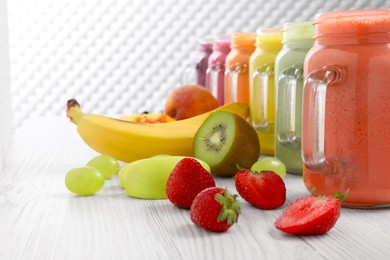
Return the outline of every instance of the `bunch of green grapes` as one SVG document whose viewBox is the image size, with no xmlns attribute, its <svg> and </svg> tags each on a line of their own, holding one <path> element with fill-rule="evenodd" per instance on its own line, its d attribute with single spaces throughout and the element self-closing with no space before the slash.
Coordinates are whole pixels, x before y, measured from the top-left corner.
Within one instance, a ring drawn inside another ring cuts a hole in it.
<svg viewBox="0 0 390 260">
<path fill-rule="evenodd" d="M 69 191 L 78 195 L 92 195 L 99 191 L 104 185 L 106 179 L 113 177 L 119 170 L 120 166 L 117 160 L 111 156 L 105 155 L 99 155 L 88 162 L 86 166 L 84 166 L 72 169 L 66 174 L 65 179 L 65 184 Z"/>
</svg>

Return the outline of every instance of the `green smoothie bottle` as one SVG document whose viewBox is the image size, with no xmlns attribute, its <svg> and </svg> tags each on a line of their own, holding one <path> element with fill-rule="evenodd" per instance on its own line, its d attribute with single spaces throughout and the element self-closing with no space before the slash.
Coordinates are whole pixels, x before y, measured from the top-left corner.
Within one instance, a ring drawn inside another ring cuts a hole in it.
<svg viewBox="0 0 390 260">
<path fill-rule="evenodd" d="M 275 156 L 286 165 L 287 172 L 300 175 L 302 174 L 303 164 L 301 156 L 301 129 L 302 107 L 303 71 L 303 65 L 306 54 L 313 44 L 313 26 L 312 22 L 293 22 L 284 24 L 282 31 L 283 43 L 283 48 L 278 54 L 275 60 L 275 84 L 276 92 L 275 96 L 276 118 L 276 122 L 275 131 L 276 135 L 275 148 Z"/>
</svg>

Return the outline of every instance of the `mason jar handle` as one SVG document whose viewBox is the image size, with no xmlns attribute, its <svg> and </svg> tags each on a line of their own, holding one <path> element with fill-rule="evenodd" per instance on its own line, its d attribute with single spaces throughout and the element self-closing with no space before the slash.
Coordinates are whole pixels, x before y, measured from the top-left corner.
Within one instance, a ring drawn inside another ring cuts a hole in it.
<svg viewBox="0 0 390 260">
<path fill-rule="evenodd" d="M 334 158 L 327 158 L 325 154 L 325 117 L 326 95 L 327 87 L 331 84 L 340 84 L 345 80 L 346 74 L 344 69 L 337 65 L 326 66 L 321 69 L 311 72 L 306 78 L 304 86 L 304 90 L 303 109 L 307 116 L 303 125 L 302 134 L 305 138 L 302 139 L 302 155 L 305 166 L 313 172 L 322 173 L 333 173 L 336 167 Z"/>
<path fill-rule="evenodd" d="M 274 68 L 273 64 L 265 64 L 267 65 L 260 66 L 255 69 L 252 76 L 253 86 L 251 98 L 252 98 L 252 104 L 256 104 L 252 110 L 252 121 L 253 127 L 257 129 L 257 130 L 266 131 L 270 124 L 268 117 L 268 112 L 267 107 L 268 109 L 269 89 L 269 83 L 268 85 L 269 77 L 274 74 L 273 68 Z"/>
<path fill-rule="evenodd" d="M 180 85 L 191 84 L 195 82 L 195 74 L 199 66 L 199 64 L 193 63 L 188 63 L 190 64 L 186 64 L 181 74 L 180 82 L 182 84 Z"/>
<path fill-rule="evenodd" d="M 209 67 L 206 71 L 206 87 L 218 101 L 220 98 L 221 93 L 219 93 L 219 73 L 224 70 L 223 65 L 217 64 L 216 65 Z"/>
<path fill-rule="evenodd" d="M 302 64 L 298 65 L 294 65 L 283 70 L 280 75 L 278 81 L 277 104 L 284 104 L 286 109 L 278 109 L 277 122 L 277 134 L 278 142 L 283 145 L 289 148 L 294 149 L 300 149 L 301 145 L 301 133 L 296 131 L 299 131 L 300 127 L 298 128 L 296 124 L 296 115 L 301 112 L 301 107 L 297 105 L 297 82 L 303 78 L 303 68 Z"/>
<path fill-rule="evenodd" d="M 230 102 L 238 102 L 238 78 L 239 74 L 246 71 L 247 67 L 247 65 L 245 64 L 236 63 L 228 68 L 225 72 L 225 82 L 231 81 L 231 90 L 230 95 L 231 97 Z M 230 100 L 226 98 L 226 94 L 228 93 L 225 93 L 225 100 Z"/>
</svg>

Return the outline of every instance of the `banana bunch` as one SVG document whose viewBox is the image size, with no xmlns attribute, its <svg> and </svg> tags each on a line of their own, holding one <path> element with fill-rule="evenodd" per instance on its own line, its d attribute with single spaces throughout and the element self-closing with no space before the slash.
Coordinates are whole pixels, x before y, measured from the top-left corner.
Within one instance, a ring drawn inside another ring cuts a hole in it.
<svg viewBox="0 0 390 260">
<path fill-rule="evenodd" d="M 163 154 L 172 155 L 193 156 L 193 152 L 192 148 L 194 136 L 200 126 L 212 111 L 187 119 L 163 123 L 146 124 L 133 122 L 126 120 L 109 117 L 102 115 L 84 113 L 81 109 L 79 103 L 74 99 L 67 101 L 67 115 L 73 123 L 77 125 L 77 129 L 79 134 L 86 144 L 99 153 L 112 156 L 121 161 L 128 163 L 137 160 Z M 230 103 L 216 109 L 235 113 L 246 119 L 250 113 L 247 105 L 239 103 Z"/>
</svg>

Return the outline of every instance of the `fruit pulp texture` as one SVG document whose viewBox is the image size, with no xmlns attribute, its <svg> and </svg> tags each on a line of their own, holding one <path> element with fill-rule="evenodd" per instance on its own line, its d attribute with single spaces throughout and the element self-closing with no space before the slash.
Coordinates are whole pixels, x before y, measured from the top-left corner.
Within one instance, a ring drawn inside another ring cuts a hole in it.
<svg viewBox="0 0 390 260">
<path fill-rule="evenodd" d="M 201 86 L 206 86 L 206 73 L 208 66 L 208 60 L 212 52 L 212 42 L 204 42 L 200 43 L 199 48 L 197 59 L 196 68 L 196 84 L 200 85 Z"/>
<path fill-rule="evenodd" d="M 275 151 L 275 157 L 282 161 L 286 166 L 287 172 L 302 175 L 303 166 L 300 143 L 301 137 L 301 126 L 302 112 L 301 108 L 302 104 L 302 100 L 303 78 L 297 80 L 296 85 L 296 92 L 295 107 L 296 111 L 294 112 L 295 116 L 295 136 L 297 140 L 298 146 L 294 145 L 282 144 L 276 136 Z M 300 45 L 297 41 L 299 48 L 283 48 L 276 58 L 275 63 L 275 84 L 277 91 L 280 91 L 278 78 L 284 69 L 294 66 L 303 66 L 304 59 L 307 52 L 312 44 L 307 44 L 306 42 L 302 41 Z M 276 110 L 276 119 L 281 117 L 286 120 L 281 114 L 288 114 L 289 107 L 289 103 L 287 100 L 283 100 L 284 95 L 278 92 L 277 94 L 278 100 Z M 276 124 L 276 129 L 275 133 L 279 133 L 278 124 Z M 307 48 L 300 48 L 306 44 Z M 282 132 L 279 134 L 287 134 Z"/>
<path fill-rule="evenodd" d="M 309 73 L 326 65 L 337 64 L 346 70 L 345 82 L 339 85 L 331 85 L 327 86 L 326 100 L 324 148 L 325 158 L 333 164 L 333 172 L 318 174 L 304 165 L 303 176 L 305 185 L 310 192 L 314 187 L 318 194 L 330 195 L 336 192 L 344 192 L 349 188 L 349 193 L 342 206 L 361 207 L 390 206 L 390 162 L 389 158 L 390 150 L 390 79 L 388 75 L 390 68 L 390 47 L 387 36 L 383 36 L 385 40 L 369 44 L 368 42 L 356 43 L 360 41 L 367 41 L 367 37 L 355 39 L 355 43 L 323 46 L 315 44 L 306 57 L 305 70 Z M 303 131 L 307 126 L 308 110 L 312 109 L 307 103 L 310 88 L 304 88 Z M 335 23 L 331 27 L 321 28 L 334 33 L 347 30 L 356 25 L 352 23 L 339 24 Z M 376 21 L 382 24 L 382 28 L 390 28 L 390 18 Z M 307 134 L 304 130 L 303 141 L 314 133 L 308 129 Z M 361 24 L 366 27 L 366 22 Z M 307 143 L 312 147 L 314 144 Z"/>
<path fill-rule="evenodd" d="M 281 35 L 278 37 L 270 36 L 275 39 L 267 41 L 260 46 L 257 47 L 255 52 L 251 55 L 249 63 L 250 87 L 249 101 L 250 111 L 250 120 L 257 132 L 261 146 L 261 154 L 274 155 L 275 147 L 275 94 L 274 73 L 272 73 L 268 76 L 267 92 L 266 104 L 265 105 L 261 98 L 262 92 L 259 87 L 259 77 L 254 78 L 254 74 L 259 67 L 268 66 L 273 72 L 274 68 L 274 62 L 277 55 L 282 48 L 281 39 Z M 266 109 L 266 115 L 267 127 L 260 127 L 262 114 L 260 111 L 262 111 L 261 106 Z"/>
<path fill-rule="evenodd" d="M 237 77 L 237 89 L 233 90 L 234 85 L 233 81 L 235 77 L 232 77 L 233 73 L 228 73 L 225 77 L 224 102 L 228 103 L 237 101 L 245 104 L 249 104 L 249 60 L 251 55 L 255 49 L 255 37 L 254 33 L 243 33 L 241 34 L 233 35 L 231 40 L 232 42 L 231 46 L 231 50 L 226 58 L 225 65 L 225 70 L 230 71 L 235 70 L 235 68 L 239 67 L 239 71 Z M 231 93 L 236 91 L 237 97 L 235 98 Z"/>
<path fill-rule="evenodd" d="M 223 158 L 225 158 L 233 144 L 236 128 L 234 120 L 234 117 L 230 117 L 224 116 L 224 120 L 227 122 L 224 122 L 220 119 L 221 115 L 214 114 L 214 115 L 209 117 L 210 120 L 204 122 L 223 122 L 217 126 L 209 124 L 207 128 L 200 128 L 199 132 L 195 138 L 194 142 L 203 142 L 206 144 L 201 148 L 207 149 L 207 153 L 204 153 L 207 158 L 202 158 L 208 160 L 210 166 L 214 166 L 219 164 Z M 210 121 L 211 117 L 214 121 Z M 200 140 L 198 138 L 204 138 L 204 139 Z M 209 137 L 205 138 L 204 137 Z"/>
<path fill-rule="evenodd" d="M 210 56 L 208 62 L 208 69 L 218 69 L 218 72 L 216 72 L 218 75 L 218 83 L 219 84 L 215 85 L 208 76 L 206 84 L 209 90 L 215 97 L 218 101 L 220 105 L 224 105 L 224 99 L 225 77 L 225 65 L 226 57 L 230 51 L 230 39 L 222 39 L 214 42 L 213 47 L 213 51 Z"/>
</svg>

